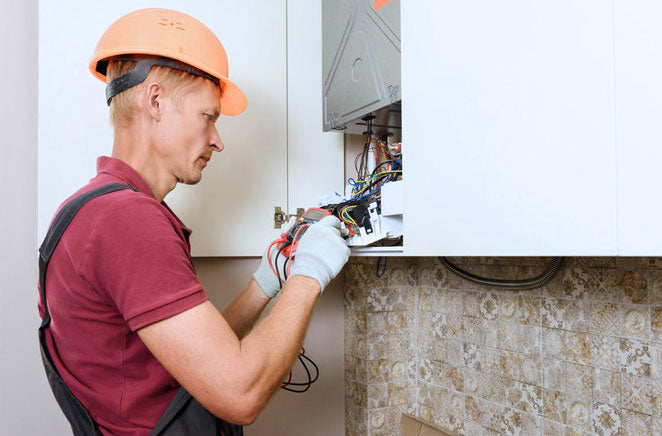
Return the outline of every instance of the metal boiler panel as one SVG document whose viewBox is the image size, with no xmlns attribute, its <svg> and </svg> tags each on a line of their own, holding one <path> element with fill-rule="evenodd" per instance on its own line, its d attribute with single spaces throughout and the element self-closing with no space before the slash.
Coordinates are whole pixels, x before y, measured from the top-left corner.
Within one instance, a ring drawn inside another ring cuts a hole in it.
<svg viewBox="0 0 662 436">
<path fill-rule="evenodd" d="M 323 131 L 340 130 L 350 133 L 364 133 L 366 123 L 360 119 L 370 112 L 377 118 L 372 121 L 374 133 L 388 133 L 399 139 L 401 123 L 400 108 L 401 93 L 400 78 L 400 0 L 391 0 L 375 10 L 375 0 L 323 0 L 322 10 L 323 34 Z"/>
</svg>

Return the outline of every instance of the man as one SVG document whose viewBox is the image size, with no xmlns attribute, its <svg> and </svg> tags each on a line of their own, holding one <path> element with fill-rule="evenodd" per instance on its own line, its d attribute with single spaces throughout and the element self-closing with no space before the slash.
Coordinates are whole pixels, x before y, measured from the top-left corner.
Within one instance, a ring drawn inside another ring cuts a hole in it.
<svg viewBox="0 0 662 436">
<path fill-rule="evenodd" d="M 331 216 L 311 226 L 299 242 L 291 272 L 270 314 L 254 329 L 254 323 L 270 299 L 277 295 L 281 284 L 269 267 L 270 252 L 266 252 L 258 270 L 238 298 L 221 313 L 208 300 L 192 268 L 188 238 L 191 233 L 162 200 L 179 183 L 196 184 L 213 153 L 224 149 L 215 124 L 220 114 L 238 115 L 247 105 L 242 91 L 228 79 L 227 57 L 221 43 L 207 27 L 188 15 L 165 9 L 144 9 L 126 15 L 110 26 L 99 42 L 89 67 L 94 75 L 108 83 L 106 93 L 114 135 L 112 157 L 98 158 L 98 175 L 69 199 L 114 182 L 131 187 L 96 197 L 83 205 L 65 230 L 50 259 L 45 280 L 47 309 L 52 319 L 44 330 L 46 349 L 72 397 L 62 393 L 48 374 L 53 390 L 73 426 L 87 424 L 85 411 L 100 434 L 127 435 L 168 434 L 241 434 L 241 427 L 254 421 L 293 364 L 305 334 L 315 300 L 348 259 L 349 252 L 340 235 L 340 222 Z M 202 423 L 210 413 L 221 419 L 201 430 Z M 77 415 L 69 410 L 77 407 L 74 396 L 83 410 Z"/>
</svg>

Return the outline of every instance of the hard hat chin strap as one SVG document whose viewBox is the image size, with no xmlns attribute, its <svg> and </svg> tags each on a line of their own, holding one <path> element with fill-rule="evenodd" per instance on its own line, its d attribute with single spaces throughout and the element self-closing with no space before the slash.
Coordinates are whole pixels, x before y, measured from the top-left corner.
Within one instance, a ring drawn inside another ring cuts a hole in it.
<svg viewBox="0 0 662 436">
<path fill-rule="evenodd" d="M 157 65 L 185 72 L 189 74 L 209 80 L 220 87 L 220 80 L 217 78 L 199 69 L 174 59 L 155 56 L 142 56 L 140 57 L 130 57 L 114 58 L 113 60 L 131 61 L 136 62 L 134 69 L 108 83 L 106 89 L 106 98 L 108 106 L 110 106 L 111 101 L 114 96 L 143 82 L 146 78 L 153 66 Z"/>
</svg>

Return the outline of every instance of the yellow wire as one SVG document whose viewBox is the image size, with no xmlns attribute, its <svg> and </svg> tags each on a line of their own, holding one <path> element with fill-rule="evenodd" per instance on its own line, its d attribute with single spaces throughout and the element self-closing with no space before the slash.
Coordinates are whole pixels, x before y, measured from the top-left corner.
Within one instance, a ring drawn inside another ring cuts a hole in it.
<svg viewBox="0 0 662 436">
<path fill-rule="evenodd" d="M 355 198 L 359 196 L 367 189 L 369 185 L 367 182 L 369 182 L 374 179 L 379 177 L 383 177 L 385 175 L 391 174 L 402 173 L 402 170 L 395 170 L 393 171 L 389 171 L 381 172 L 372 177 L 368 179 L 356 182 L 357 183 L 365 183 L 365 186 L 359 191 L 355 194 Z"/>
<path fill-rule="evenodd" d="M 357 224 L 355 220 L 349 216 L 348 211 L 356 207 L 357 206 L 349 206 L 345 208 L 344 208 L 341 213 L 346 221 L 355 226 L 357 226 Z"/>
<path fill-rule="evenodd" d="M 346 211 L 344 211 L 343 214 L 345 218 L 345 221 L 352 225 L 357 226 L 357 223 L 348 215 Z"/>
<path fill-rule="evenodd" d="M 366 183 L 378 177 L 388 174 L 402 173 L 402 170 L 389 170 L 391 171 L 386 171 L 378 173 L 370 178 L 365 180 L 360 180 L 355 183 Z"/>
</svg>

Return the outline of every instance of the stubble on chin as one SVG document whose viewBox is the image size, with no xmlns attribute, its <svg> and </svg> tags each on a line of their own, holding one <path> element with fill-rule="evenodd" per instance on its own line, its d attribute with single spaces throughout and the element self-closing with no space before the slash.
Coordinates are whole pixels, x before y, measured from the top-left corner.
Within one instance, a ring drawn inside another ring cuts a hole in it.
<svg viewBox="0 0 662 436">
<path fill-rule="evenodd" d="M 202 177 L 202 170 L 198 171 L 193 171 L 189 174 L 188 174 L 183 183 L 187 184 L 188 185 L 194 185 L 200 182 Z"/>
<path fill-rule="evenodd" d="M 200 172 L 196 174 L 195 173 L 189 174 L 183 177 L 178 176 L 177 179 L 177 183 L 179 183 L 189 185 L 194 185 L 200 182 L 202 177 L 202 173 Z"/>
</svg>

